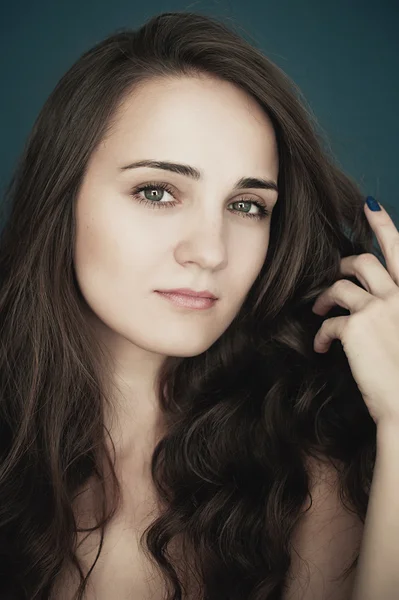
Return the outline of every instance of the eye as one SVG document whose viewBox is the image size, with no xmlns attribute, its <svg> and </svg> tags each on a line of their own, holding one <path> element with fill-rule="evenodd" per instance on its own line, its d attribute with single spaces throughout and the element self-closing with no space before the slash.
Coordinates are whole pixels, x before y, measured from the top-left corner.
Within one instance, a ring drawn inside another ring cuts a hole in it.
<svg viewBox="0 0 399 600">
<path fill-rule="evenodd" d="M 266 207 L 266 205 L 259 201 L 251 199 L 251 200 L 246 199 L 242 198 L 230 204 L 252 205 L 257 208 L 257 213 L 252 213 L 246 212 L 242 213 L 238 211 L 246 217 L 260 220 L 265 218 L 270 215 L 270 211 Z"/>
<path fill-rule="evenodd" d="M 149 200 L 140 196 L 140 193 L 144 191 L 152 191 L 158 190 L 167 191 L 174 199 L 173 191 L 167 183 L 161 182 L 156 183 L 150 183 L 135 187 L 131 192 L 132 197 L 137 201 L 146 205 L 150 205 L 152 209 L 153 208 L 163 208 L 171 205 L 174 206 L 177 204 L 177 201 L 161 202 L 161 199 L 157 199 L 155 195 L 151 195 L 153 199 Z"/>
<path fill-rule="evenodd" d="M 169 193 L 174 199 L 175 197 L 172 189 L 166 182 L 150 182 L 136 187 L 131 190 L 131 196 L 138 202 L 148 206 L 151 208 L 166 208 L 173 207 L 179 203 L 175 200 L 166 202 L 162 202 L 163 198 L 157 199 L 157 194 L 151 194 L 151 200 L 150 200 L 139 195 L 143 192 L 149 191 L 153 192 L 157 190 L 161 190 Z M 239 216 L 252 219 L 261 220 L 270 215 L 270 212 L 267 208 L 265 203 L 257 199 L 240 198 L 229 205 L 241 205 L 241 208 L 251 206 L 256 207 L 256 212 L 252 212 L 233 209 Z"/>
</svg>

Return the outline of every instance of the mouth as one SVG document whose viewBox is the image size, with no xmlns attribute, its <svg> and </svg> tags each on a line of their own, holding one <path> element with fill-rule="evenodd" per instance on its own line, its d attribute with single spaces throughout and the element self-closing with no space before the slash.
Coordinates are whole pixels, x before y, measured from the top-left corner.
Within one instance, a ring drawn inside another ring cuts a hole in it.
<svg viewBox="0 0 399 600">
<path fill-rule="evenodd" d="M 155 291 L 160 293 L 173 294 L 183 296 L 188 296 L 196 298 L 206 298 L 214 300 L 219 299 L 215 295 L 208 290 L 200 291 L 196 291 L 189 288 L 177 288 L 179 289 L 156 290 Z"/>
<path fill-rule="evenodd" d="M 157 294 L 163 297 L 176 306 L 182 308 L 198 310 L 203 310 L 208 309 L 214 306 L 218 299 L 214 296 L 200 295 L 208 292 L 195 293 L 190 290 L 190 293 L 173 290 L 161 291 L 163 290 L 155 290 Z"/>
</svg>

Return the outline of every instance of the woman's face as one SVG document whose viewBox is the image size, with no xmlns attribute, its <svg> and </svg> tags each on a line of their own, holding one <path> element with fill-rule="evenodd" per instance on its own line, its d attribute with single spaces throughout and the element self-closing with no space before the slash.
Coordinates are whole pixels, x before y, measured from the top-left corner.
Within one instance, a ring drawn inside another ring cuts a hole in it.
<svg viewBox="0 0 399 600">
<path fill-rule="evenodd" d="M 262 188 L 254 181 L 250 188 L 235 185 L 243 177 L 271 180 L 277 185 L 278 169 L 277 145 L 271 122 L 254 100 L 232 84 L 209 77 L 155 79 L 131 94 L 118 112 L 114 128 L 92 156 L 77 199 L 76 219 L 77 233 L 74 258 L 77 280 L 92 316 L 111 340 L 123 339 L 137 348 L 164 356 L 193 356 L 202 353 L 214 343 L 230 325 L 244 301 L 264 262 L 268 247 L 271 217 L 262 215 L 258 203 L 271 212 L 277 200 L 277 190 Z M 219 299 L 208 309 L 198 310 L 177 306 L 155 291 L 189 287 L 195 291 L 209 290 Z M 126 166 L 145 160 L 177 163 L 191 166 L 201 173 L 198 178 L 158 168 Z M 151 189 L 133 194 L 132 189 L 148 184 Z M 166 183 L 167 191 L 157 187 Z"/>
</svg>

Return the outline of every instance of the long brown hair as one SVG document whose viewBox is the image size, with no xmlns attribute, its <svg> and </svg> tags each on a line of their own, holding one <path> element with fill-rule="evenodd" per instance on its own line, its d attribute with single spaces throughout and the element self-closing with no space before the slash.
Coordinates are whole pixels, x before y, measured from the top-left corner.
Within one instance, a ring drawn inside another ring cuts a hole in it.
<svg viewBox="0 0 399 600">
<path fill-rule="evenodd" d="M 356 183 L 338 168 L 316 121 L 297 88 L 282 71 L 237 32 L 216 19 L 188 12 L 158 14 L 136 30 L 119 30 L 82 55 L 57 84 L 39 114 L 7 190 L 9 215 L 0 240 L 0 596 L 9 599 L 43 600 L 49 597 L 57 574 L 66 560 L 74 562 L 82 580 L 76 597 L 81 600 L 87 582 L 76 557 L 77 526 L 71 504 L 81 486 L 94 475 L 104 493 L 104 457 L 112 469 L 115 495 L 111 508 L 105 502 L 97 526 L 101 531 L 98 559 L 106 526 L 117 507 L 120 489 L 106 445 L 107 433 L 104 424 L 104 403 L 108 401 L 106 355 L 90 333 L 74 271 L 75 201 L 91 154 L 112 127 L 114 114 L 127 94 L 154 77 L 210 75 L 234 83 L 256 99 L 272 121 L 279 149 L 279 198 L 273 213 L 267 259 L 239 313 L 226 331 L 206 352 L 191 358 L 168 358 L 159 377 L 159 397 L 168 422 L 168 433 L 158 444 L 152 457 L 152 477 L 166 510 L 147 529 L 141 541 L 163 573 L 170 600 L 181 599 L 185 588 L 167 551 L 169 543 L 179 534 L 192 546 L 205 600 L 278 599 L 290 564 L 290 538 L 309 493 L 308 456 L 324 457 L 338 469 L 341 499 L 364 520 L 375 455 L 375 427 L 355 382 L 340 343 L 335 341 L 326 355 L 313 352 L 313 339 L 323 320 L 310 311 L 315 298 L 338 277 L 340 258 L 353 253 L 374 252 L 371 229 L 363 212 L 364 199 Z M 328 316 L 349 314 L 338 306 Z"/>
</svg>

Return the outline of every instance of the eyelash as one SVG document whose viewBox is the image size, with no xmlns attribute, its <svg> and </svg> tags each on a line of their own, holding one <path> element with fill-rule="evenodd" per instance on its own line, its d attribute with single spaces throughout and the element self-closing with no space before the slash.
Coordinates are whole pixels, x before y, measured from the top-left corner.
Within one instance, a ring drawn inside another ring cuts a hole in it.
<svg viewBox="0 0 399 600">
<path fill-rule="evenodd" d="M 172 207 L 179 203 L 177 201 L 165 202 L 155 202 L 139 197 L 138 195 L 141 191 L 145 191 L 149 189 L 161 189 L 166 191 L 174 197 L 173 190 L 167 183 L 161 182 L 152 183 L 150 182 L 144 185 L 135 187 L 131 191 L 131 196 L 138 202 L 151 207 L 152 208 L 159 208 Z M 259 214 L 241 213 L 241 211 L 237 211 L 246 218 L 261 220 L 270 215 L 270 212 L 263 203 L 256 200 L 241 198 L 232 203 L 233 204 L 240 202 L 250 202 L 259 208 Z"/>
</svg>

